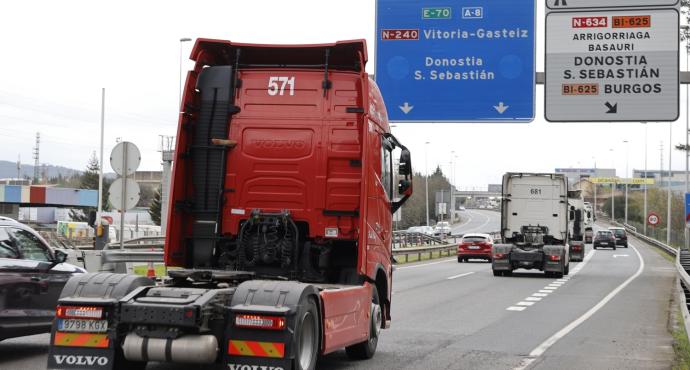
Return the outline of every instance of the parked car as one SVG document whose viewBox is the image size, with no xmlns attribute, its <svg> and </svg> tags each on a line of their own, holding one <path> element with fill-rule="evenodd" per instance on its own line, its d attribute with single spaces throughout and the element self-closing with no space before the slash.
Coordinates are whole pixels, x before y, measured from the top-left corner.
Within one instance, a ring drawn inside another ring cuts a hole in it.
<svg viewBox="0 0 690 370">
<path fill-rule="evenodd" d="M 451 232 L 450 223 L 445 221 L 440 221 L 435 226 L 433 235 L 439 237 L 442 235 L 450 235 Z"/>
<path fill-rule="evenodd" d="M 21 336 L 50 332 L 58 299 L 63 287 L 70 277 L 87 272 L 82 268 L 66 263 L 67 253 L 50 248 L 47 243 L 39 234 L 29 227 L 13 220 L 3 219 L 0 222 L 0 340 Z"/>
<path fill-rule="evenodd" d="M 491 262 L 491 254 L 494 241 L 490 235 L 481 233 L 471 233 L 464 235 L 458 246 L 457 253 L 458 263 L 469 261 L 469 259 L 483 259 Z"/>
<path fill-rule="evenodd" d="M 628 241 L 627 234 L 626 230 L 622 227 L 609 227 L 608 230 L 610 230 L 613 234 L 616 240 L 616 244 L 617 246 L 621 246 L 625 248 L 628 248 Z"/>
<path fill-rule="evenodd" d="M 606 230 L 602 230 L 597 232 L 593 242 L 593 249 L 604 248 L 611 248 L 616 251 L 616 239 L 612 231 Z"/>
</svg>

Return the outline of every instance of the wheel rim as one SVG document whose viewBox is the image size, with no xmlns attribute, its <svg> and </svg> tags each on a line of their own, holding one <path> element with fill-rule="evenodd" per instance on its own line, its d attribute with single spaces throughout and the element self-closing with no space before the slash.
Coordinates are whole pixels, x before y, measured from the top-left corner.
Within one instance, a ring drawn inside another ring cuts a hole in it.
<svg viewBox="0 0 690 370">
<path fill-rule="evenodd" d="M 378 338 L 381 331 L 382 321 L 383 321 L 382 314 L 381 306 L 375 303 L 372 303 L 372 328 L 374 335 L 370 340 Z"/>
<path fill-rule="evenodd" d="M 315 326 L 316 328 L 314 317 L 310 312 L 306 312 L 302 320 L 300 339 L 299 362 L 302 369 L 308 369 L 310 368 L 314 352 L 315 334 Z"/>
</svg>

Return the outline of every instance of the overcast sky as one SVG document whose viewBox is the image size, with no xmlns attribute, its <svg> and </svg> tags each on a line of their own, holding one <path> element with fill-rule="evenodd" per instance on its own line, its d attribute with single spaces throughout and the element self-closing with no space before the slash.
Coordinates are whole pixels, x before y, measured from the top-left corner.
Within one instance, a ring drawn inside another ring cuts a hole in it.
<svg viewBox="0 0 690 370">
<path fill-rule="evenodd" d="M 106 113 L 105 152 L 107 158 L 118 137 L 134 142 L 142 152 L 142 170 L 160 170 L 159 135 L 175 135 L 177 122 L 178 74 L 181 37 L 205 37 L 252 43 L 319 43 L 366 37 L 369 49 L 368 73 L 374 73 L 374 0 L 329 1 L 285 0 L 219 1 L 108 1 L 38 1 L 24 0 L 4 2 L 0 35 L 0 159 L 32 163 L 31 154 L 36 132 L 41 132 L 41 162 L 83 169 L 91 152 L 98 149 L 99 140 L 101 87 L 106 87 Z M 638 123 L 547 123 L 543 118 L 543 86 L 537 86 L 536 120 L 529 124 L 409 124 L 397 124 L 393 133 L 412 150 L 414 168 L 425 171 L 425 144 L 428 140 L 428 168 L 441 163 L 449 173 L 451 152 L 455 150 L 455 181 L 458 187 L 484 187 L 488 183 L 497 183 L 505 171 L 552 171 L 557 167 L 593 167 L 595 159 L 599 167 L 616 167 L 622 176 L 626 166 L 626 148 L 623 140 L 630 140 L 629 169 L 644 167 L 644 126 Z M 650 123 L 648 129 L 649 169 L 658 169 L 660 161 L 659 145 L 662 141 L 665 147 L 664 160 L 668 167 L 669 123 Z M 538 0 L 537 70 L 544 71 L 544 1 Z M 684 141 L 685 116 L 673 124 L 673 145 Z M 682 152 L 673 155 L 673 169 L 685 169 Z M 186 61 L 192 44 L 186 43 L 181 46 Z"/>
</svg>

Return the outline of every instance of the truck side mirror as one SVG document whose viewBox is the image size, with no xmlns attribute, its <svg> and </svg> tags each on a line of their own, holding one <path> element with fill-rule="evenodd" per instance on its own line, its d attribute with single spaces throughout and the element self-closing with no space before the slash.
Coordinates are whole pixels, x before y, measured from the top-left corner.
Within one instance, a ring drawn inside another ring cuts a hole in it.
<svg viewBox="0 0 690 370">
<path fill-rule="evenodd" d="M 398 193 L 401 195 L 411 195 L 412 191 L 411 182 L 408 180 L 402 179 L 399 181 L 398 188 Z"/>
<path fill-rule="evenodd" d="M 412 174 L 411 159 L 411 154 L 409 150 L 405 148 L 401 151 L 399 162 L 399 174 L 405 176 L 410 175 Z"/>
</svg>

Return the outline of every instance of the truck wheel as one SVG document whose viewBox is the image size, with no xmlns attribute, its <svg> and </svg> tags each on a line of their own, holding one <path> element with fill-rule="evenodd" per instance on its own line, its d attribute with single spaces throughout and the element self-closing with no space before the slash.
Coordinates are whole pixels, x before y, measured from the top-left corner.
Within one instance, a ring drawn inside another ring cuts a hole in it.
<svg viewBox="0 0 690 370">
<path fill-rule="evenodd" d="M 563 278 L 564 274 L 564 272 L 555 272 L 554 274 L 553 272 L 553 277 L 557 278 L 558 279 Z"/>
<path fill-rule="evenodd" d="M 493 275 L 497 277 L 500 276 L 502 276 L 502 271 L 494 270 L 493 271 Z"/>
<path fill-rule="evenodd" d="M 566 266 L 564 270 L 563 275 L 569 275 L 569 264 L 567 265 Z"/>
<path fill-rule="evenodd" d="M 507 270 L 503 272 L 503 276 L 507 276 L 508 277 L 513 275 L 513 271 L 511 270 Z"/>
<path fill-rule="evenodd" d="M 618 248 L 614 245 L 613 248 L 614 251 Z"/>
<path fill-rule="evenodd" d="M 458 259 L 458 263 L 462 263 L 463 262 L 463 258 L 461 257 L 456 258 Z"/>
<path fill-rule="evenodd" d="M 379 335 L 381 330 L 383 317 L 378 294 L 376 286 L 372 286 L 372 296 L 370 328 L 369 337 L 366 341 L 346 347 L 346 353 L 349 358 L 362 360 L 372 358 L 376 352 Z"/>
<path fill-rule="evenodd" d="M 295 356 L 293 368 L 299 370 L 314 370 L 317 358 L 319 345 L 319 321 L 317 307 L 314 299 L 310 297 L 304 307 L 300 312 L 297 318 L 297 324 L 295 330 Z"/>
</svg>

